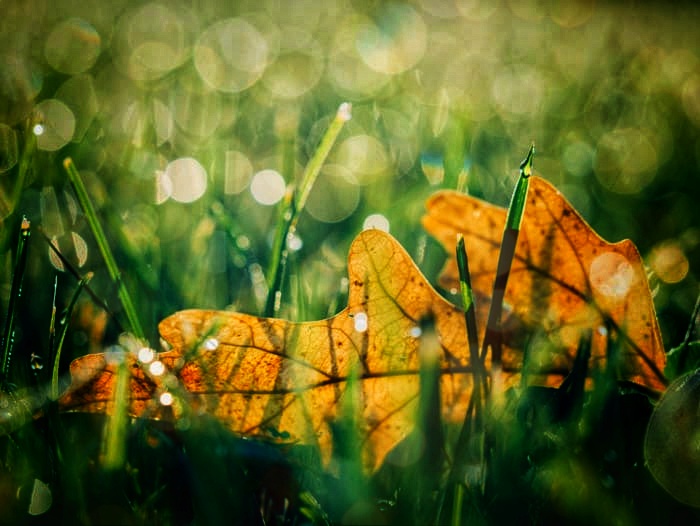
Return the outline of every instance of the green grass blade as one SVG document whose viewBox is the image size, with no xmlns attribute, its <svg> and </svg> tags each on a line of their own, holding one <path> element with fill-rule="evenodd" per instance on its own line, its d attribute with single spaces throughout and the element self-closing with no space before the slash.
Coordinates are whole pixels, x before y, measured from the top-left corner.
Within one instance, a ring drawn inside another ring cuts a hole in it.
<svg viewBox="0 0 700 526">
<path fill-rule="evenodd" d="M 498 260 L 496 273 L 485 335 L 482 346 L 481 359 L 484 359 L 490 347 L 492 354 L 492 363 L 495 371 L 500 367 L 502 356 L 502 335 L 500 327 L 504 296 L 512 262 L 514 255 L 527 196 L 529 178 L 532 173 L 532 167 L 534 152 L 534 143 L 530 148 L 526 157 L 520 165 L 520 175 L 513 194 L 509 207 Z"/>
<path fill-rule="evenodd" d="M 317 178 L 321 168 L 327 157 L 345 123 L 351 119 L 351 104 L 346 102 L 340 105 L 334 118 L 311 159 L 306 166 L 302 175 L 296 202 L 294 217 L 292 221 L 292 226 L 295 226 L 299 216 L 305 205 L 312 188 Z"/>
<path fill-rule="evenodd" d="M 301 177 L 301 181 L 297 190 L 287 192 L 281 207 L 273 244 L 271 261 L 267 272 L 268 280 L 268 295 L 263 315 L 268 317 L 275 316 L 279 310 L 281 297 L 281 289 L 284 270 L 288 253 L 286 244 L 289 235 L 294 231 L 312 188 L 324 163 L 345 123 L 351 118 L 351 105 L 347 103 L 342 103 L 337 110 L 336 115 L 322 139 L 314 154 L 307 164 Z"/>
<path fill-rule="evenodd" d="M 79 173 L 71 158 L 66 158 L 63 164 L 79 202 L 85 214 L 107 268 L 111 278 L 118 287 L 118 295 L 124 309 L 131 332 L 139 339 L 144 340 L 144 332 L 139 321 L 134 305 L 123 281 L 114 257 L 109 246 L 106 237 Z"/>
<path fill-rule="evenodd" d="M 91 272 L 79 281 L 78 285 L 71 298 L 66 311 L 60 322 L 61 330 L 58 340 L 54 357 L 54 362 L 52 371 L 51 394 L 51 399 L 56 400 L 59 396 L 59 387 L 58 383 L 59 375 L 59 369 L 61 354 L 68 328 L 70 318 L 81 292 L 86 288 L 88 283 L 94 274 Z"/>
<path fill-rule="evenodd" d="M 0 367 L 0 380 L 7 385 L 14 338 L 15 316 L 16 316 L 17 304 L 22 292 L 22 283 L 26 268 L 27 254 L 27 247 L 30 236 L 30 221 L 24 216 L 21 224 L 17 248 L 17 252 L 14 264 L 13 276 L 8 308 L 8 313 L 2 337 L 2 363 Z"/>
</svg>

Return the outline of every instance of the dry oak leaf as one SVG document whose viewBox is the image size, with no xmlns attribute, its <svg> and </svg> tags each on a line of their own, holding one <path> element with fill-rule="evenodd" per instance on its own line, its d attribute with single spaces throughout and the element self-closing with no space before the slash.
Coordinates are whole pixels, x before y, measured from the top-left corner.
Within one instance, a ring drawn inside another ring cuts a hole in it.
<svg viewBox="0 0 700 526">
<path fill-rule="evenodd" d="M 612 244 L 599 237 L 555 187 L 541 178 L 533 176 L 530 180 L 527 201 L 503 304 L 530 335 L 526 368 L 527 382 L 557 387 L 572 367 L 582 330 L 593 329 L 591 367 L 605 367 L 610 361 L 607 353 L 616 353 L 614 360 L 618 379 L 631 381 L 656 391 L 663 391 L 666 382 L 663 374 L 665 354 L 644 267 L 637 249 L 629 239 Z M 440 284 L 449 289 L 458 289 L 458 271 L 454 254 L 458 233 L 464 236 L 473 288 L 481 298 L 490 296 L 495 276 L 499 249 L 506 219 L 506 210 L 455 191 L 439 191 L 427 201 L 427 213 L 423 218 L 423 225 L 430 234 L 440 241 L 450 256 L 440 277 Z M 504 371 L 522 369 L 523 351 L 505 342 L 503 362 Z M 617 337 L 617 345 L 609 345 L 610 336 Z"/>
<path fill-rule="evenodd" d="M 362 448 L 363 463 L 370 471 L 379 468 L 389 451 L 413 430 L 418 403 L 421 336 L 417 330 L 422 320 L 432 318 L 439 361 L 442 417 L 447 422 L 462 422 L 472 391 L 472 369 L 468 362 L 467 341 L 462 312 L 443 298 L 428 283 L 404 249 L 389 235 L 375 229 L 361 232 L 351 246 L 348 261 L 349 291 L 348 306 L 335 316 L 326 320 L 298 323 L 224 311 L 188 310 L 176 313 L 159 323 L 160 334 L 173 347 L 156 358 L 167 372 L 154 376 L 152 364 L 143 364 L 132 354 L 124 355 L 131 374 L 129 412 L 136 417 L 166 418 L 190 411 L 211 413 L 238 434 L 319 446 L 324 463 L 329 464 L 333 443 L 332 430 L 349 398 L 356 401 L 356 432 Z M 62 410 L 112 413 L 117 364 L 106 354 L 94 354 L 75 359 L 71 365 L 72 384 L 59 401 Z M 177 403 L 167 408 L 158 402 L 159 394 L 166 389 L 175 395 Z"/>
</svg>

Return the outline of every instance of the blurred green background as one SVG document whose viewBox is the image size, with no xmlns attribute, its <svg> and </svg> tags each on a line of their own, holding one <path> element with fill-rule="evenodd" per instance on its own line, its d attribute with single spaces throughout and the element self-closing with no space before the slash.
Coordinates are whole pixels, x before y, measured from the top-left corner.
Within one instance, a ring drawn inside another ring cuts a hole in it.
<svg viewBox="0 0 700 526">
<path fill-rule="evenodd" d="M 298 321 L 331 316 L 347 301 L 346 254 L 353 237 L 368 224 L 390 229 L 435 284 L 444 254 L 419 226 L 425 199 L 439 188 L 457 188 L 505 207 L 530 143 L 536 142 L 535 172 L 554 183 L 602 236 L 611 241 L 632 238 L 646 262 L 667 350 L 683 339 L 698 291 L 700 259 L 700 72 L 699 5 L 686 3 L 424 0 L 402 3 L 338 0 L 254 1 L 0 0 L 0 313 L 7 313 L 19 227 L 24 214 L 33 222 L 28 263 L 17 322 L 10 380 L 20 387 L 47 385 L 51 376 L 49 327 L 54 299 L 60 317 L 78 283 L 44 239 L 51 239 L 81 276 L 94 271 L 91 289 L 116 315 L 110 318 L 84 291 L 72 318 L 61 362 L 63 374 L 72 358 L 113 345 L 126 324 L 118 296 L 62 165 L 69 156 L 80 170 L 152 346 L 158 347 L 157 321 L 182 308 L 229 308 L 260 315 L 264 308 L 275 234 L 285 193 L 293 187 L 343 101 L 353 109 L 310 195 L 288 248 L 280 315 Z M 386 491 L 371 487 L 367 478 L 335 478 L 316 473 L 302 455 L 300 476 L 291 476 L 285 453 L 232 435 L 205 420 L 177 434 L 155 422 L 137 421 L 128 427 L 128 462 L 118 474 L 99 468 L 104 419 L 100 415 L 54 414 L 49 406 L 46 415 L 0 439 L 0 521 L 30 520 L 27 514 L 84 523 L 180 524 L 238 522 L 299 523 L 288 507 L 337 517 L 359 506 L 384 512 L 399 503 L 398 517 L 415 519 L 413 500 L 420 501 L 421 472 L 390 473 Z M 493 524 L 530 519 L 560 524 L 565 517 L 589 524 L 691 521 L 698 516 L 677 504 L 655 484 L 644 466 L 642 444 L 652 404 L 636 392 L 592 393 L 585 419 L 564 421 L 547 415 L 559 392 L 535 391 L 523 395 L 524 405 L 496 434 L 503 451 L 493 457 L 484 505 L 464 506 L 463 523 L 472 523 L 472 510 L 486 509 Z M 667 464 L 672 475 L 696 476 L 697 470 L 680 456 Z M 311 494 L 326 499 L 320 506 L 308 500 Z"/>
<path fill-rule="evenodd" d="M 156 322 L 184 307 L 227 308 L 260 314 L 266 294 L 265 282 L 280 200 L 314 151 L 341 102 L 352 102 L 353 110 L 311 194 L 290 247 L 281 315 L 297 321 L 328 316 L 343 307 L 346 248 L 366 221 L 384 221 L 435 283 L 441 254 L 419 225 L 424 200 L 437 188 L 457 188 L 506 206 L 522 159 L 531 141 L 537 144 L 535 172 L 556 184 L 601 235 L 612 242 L 629 236 L 646 261 L 667 348 L 683 339 L 698 288 L 700 265 L 700 42 L 696 36 L 700 9 L 691 3 L 658 6 L 628 2 L 592 2 L 421 0 L 406 3 L 297 0 L 154 2 L 115 0 L 3 1 L 0 22 L 0 277 L 3 313 L 8 301 L 17 228 L 23 213 L 51 239 L 81 273 L 96 272 L 91 287 L 119 314 L 118 298 L 62 168 L 63 158 L 72 157 L 86 182 L 151 342 L 157 342 Z M 55 274 L 59 309 L 66 304 L 76 284 L 39 235 L 33 236 L 17 343 L 20 357 L 46 350 Z M 110 343 L 119 331 L 84 294 L 66 350 L 66 360 Z"/>
</svg>

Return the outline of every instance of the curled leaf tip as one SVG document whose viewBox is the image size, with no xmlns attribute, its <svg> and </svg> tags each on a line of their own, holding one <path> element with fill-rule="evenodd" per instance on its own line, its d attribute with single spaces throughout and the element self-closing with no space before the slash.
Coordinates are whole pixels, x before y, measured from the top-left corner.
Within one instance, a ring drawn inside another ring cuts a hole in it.
<svg viewBox="0 0 700 526">
<path fill-rule="evenodd" d="M 528 177 L 532 175 L 532 168 L 535 149 L 534 141 L 531 145 L 526 157 L 521 163 L 519 167 L 521 177 Z"/>
</svg>

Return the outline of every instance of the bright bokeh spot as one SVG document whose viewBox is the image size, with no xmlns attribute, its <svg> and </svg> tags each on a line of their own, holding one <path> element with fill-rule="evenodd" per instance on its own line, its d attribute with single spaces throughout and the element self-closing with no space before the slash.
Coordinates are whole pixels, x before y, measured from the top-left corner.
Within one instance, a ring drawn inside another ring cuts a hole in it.
<svg viewBox="0 0 700 526">
<path fill-rule="evenodd" d="M 250 161 L 246 155 L 239 151 L 233 150 L 225 151 L 224 170 L 224 193 L 228 195 L 238 194 L 247 188 L 252 178 L 253 171 L 253 167 Z"/>
<path fill-rule="evenodd" d="M 101 39 L 95 28 L 85 20 L 78 18 L 70 18 L 59 23 L 52 29 L 47 38 L 44 49 L 44 53 L 46 60 L 51 67 L 62 73 L 72 75 L 84 72 L 91 68 L 99 56 L 101 49 Z"/>
<path fill-rule="evenodd" d="M 74 114 L 64 103 L 56 99 L 47 99 L 36 105 L 34 111 L 35 119 L 42 128 L 42 132 L 36 135 L 36 124 L 34 128 L 37 139 L 37 146 L 40 150 L 51 151 L 55 151 L 60 149 L 70 142 L 73 138 L 76 123 Z"/>
<path fill-rule="evenodd" d="M 374 23 L 367 24 L 358 31 L 356 42 L 358 52 L 367 65 L 372 69 L 379 72 L 389 74 L 395 74 L 403 72 L 417 64 L 425 53 L 427 42 L 427 28 L 420 15 L 410 6 L 390 3 L 380 7 Z"/>
<path fill-rule="evenodd" d="M 198 161 L 189 157 L 176 159 L 167 165 L 165 172 L 165 176 L 169 179 L 171 186 L 171 190 L 169 195 L 173 200 L 184 203 L 189 203 L 197 200 L 205 193 L 207 186 L 207 175 L 206 171 Z"/>
<path fill-rule="evenodd" d="M 386 232 L 390 232 L 390 225 L 388 219 L 384 216 L 380 214 L 371 214 L 364 219 L 363 226 L 363 230 L 375 229 L 380 230 Z"/>
<path fill-rule="evenodd" d="M 608 298 L 618 301 L 623 300 L 630 290 L 635 280 L 635 274 L 632 266 L 628 260 L 619 253 L 611 252 L 605 252 L 596 257 L 591 264 L 589 272 L 589 277 L 591 285 L 595 291 Z"/>
<path fill-rule="evenodd" d="M 271 169 L 266 169 L 256 173 L 253 177 L 250 187 L 251 194 L 258 203 L 265 205 L 273 205 L 280 201 L 286 192 L 286 186 L 283 176 L 276 171 Z"/>
<path fill-rule="evenodd" d="M 333 223 L 341 221 L 350 216 L 356 209 L 360 200 L 360 190 L 356 178 L 347 169 L 340 165 L 325 165 L 322 170 L 310 193 L 305 207 L 308 213 L 320 222 Z"/>
<path fill-rule="evenodd" d="M 216 350 L 219 346 L 220 342 L 217 338 L 212 337 L 207 339 L 206 339 L 203 345 L 203 348 L 208 351 L 212 351 Z"/>
<path fill-rule="evenodd" d="M 157 360 L 152 362 L 151 362 L 149 366 L 149 372 L 154 376 L 160 376 L 164 374 L 166 369 L 165 370 L 165 366 L 162 361 Z"/>
<path fill-rule="evenodd" d="M 169 392 L 164 392 L 160 395 L 159 400 L 162 406 L 170 406 L 174 403 L 174 399 L 173 395 Z"/>
<path fill-rule="evenodd" d="M 354 327 L 356 331 L 362 333 L 368 331 L 368 318 L 367 314 L 363 312 L 359 312 L 354 315 Z"/>
<path fill-rule="evenodd" d="M 254 84 L 262 75 L 268 63 L 268 44 L 263 35 L 249 22 L 241 18 L 233 18 L 217 22 L 208 28 L 199 38 L 194 48 L 194 61 L 196 69 L 203 80 L 210 86 L 221 91 L 234 93 L 242 91 Z"/>
<path fill-rule="evenodd" d="M 143 347 L 138 350 L 137 356 L 139 361 L 145 364 L 150 364 L 155 358 L 155 351 L 147 347 Z"/>
<path fill-rule="evenodd" d="M 678 242 L 672 241 L 665 241 L 658 244 L 651 250 L 648 261 L 651 268 L 661 281 L 668 283 L 677 283 L 683 280 L 689 272 L 689 262 L 683 250 Z"/>
</svg>

